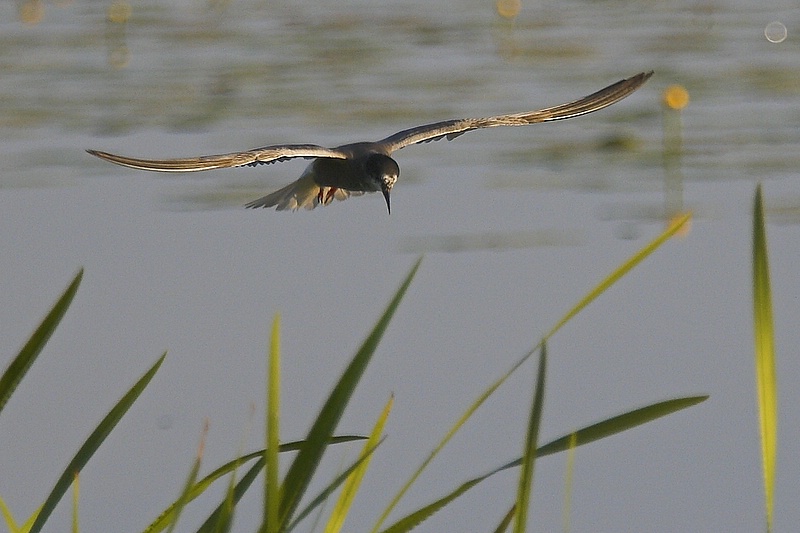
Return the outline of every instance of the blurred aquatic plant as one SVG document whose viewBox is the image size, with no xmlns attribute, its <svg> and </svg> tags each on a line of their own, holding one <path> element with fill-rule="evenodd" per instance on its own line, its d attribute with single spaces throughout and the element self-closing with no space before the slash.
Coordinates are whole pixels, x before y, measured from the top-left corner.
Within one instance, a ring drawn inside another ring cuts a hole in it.
<svg viewBox="0 0 800 533">
<path fill-rule="evenodd" d="M 667 87 L 662 93 L 663 123 L 663 164 L 665 171 L 664 193 L 665 201 L 663 216 L 670 220 L 683 211 L 684 197 L 682 168 L 683 142 L 683 131 L 682 112 L 689 103 L 689 93 L 682 85 L 674 84 Z"/>
</svg>

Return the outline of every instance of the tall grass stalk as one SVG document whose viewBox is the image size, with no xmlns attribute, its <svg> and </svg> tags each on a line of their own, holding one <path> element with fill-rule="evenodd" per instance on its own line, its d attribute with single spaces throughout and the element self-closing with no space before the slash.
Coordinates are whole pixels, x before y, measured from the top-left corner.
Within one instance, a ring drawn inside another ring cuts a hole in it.
<svg viewBox="0 0 800 533">
<path fill-rule="evenodd" d="M 177 504 L 173 518 L 167 530 L 167 533 L 173 533 L 177 525 L 180 516 L 185 507 L 190 500 L 191 489 L 196 483 L 201 465 L 205 447 L 205 440 L 207 436 L 209 428 L 209 421 L 205 420 L 197 451 L 190 472 L 185 482 Z"/>
<path fill-rule="evenodd" d="M 540 354 L 539 363 L 528 427 L 520 472 L 515 505 L 516 509 L 514 524 L 514 533 L 525 533 L 534 474 L 538 436 L 543 409 L 547 360 L 546 342 L 543 342 Z"/>
<path fill-rule="evenodd" d="M 773 319 L 766 235 L 762 191 L 759 183 L 755 194 L 753 220 L 753 295 L 756 385 L 759 411 L 761 447 L 765 496 L 766 523 L 767 531 L 772 531 L 777 449 L 777 426 L 778 408 Z"/>
<path fill-rule="evenodd" d="M 572 490 L 574 477 L 574 467 L 577 443 L 577 435 L 573 432 L 570 436 L 565 473 L 565 483 L 564 500 L 562 516 L 562 529 L 564 533 L 570 532 L 571 509 Z"/>
<path fill-rule="evenodd" d="M 75 473 L 74 477 L 73 486 L 72 511 L 72 533 L 79 533 L 79 507 L 80 477 L 79 473 Z"/>
<path fill-rule="evenodd" d="M 278 454 L 279 450 L 280 379 L 280 315 L 276 314 L 273 322 L 268 363 L 267 390 L 266 423 L 265 448 L 264 456 L 266 467 L 264 494 L 264 526 L 261 530 L 267 533 L 277 533 L 279 529 L 278 517 L 280 501 L 279 466 Z"/>
<path fill-rule="evenodd" d="M 575 316 L 617 281 L 645 259 L 669 239 L 681 230 L 691 220 L 691 214 L 687 213 L 682 216 L 675 218 L 669 225 L 665 231 L 621 265 L 605 278 L 570 310 L 544 337 L 543 341 L 549 339 L 565 324 Z"/>
<path fill-rule="evenodd" d="M 496 528 L 495 527 L 494 533 L 504 533 L 508 528 L 516 515 L 516 504 L 514 504 L 504 516 Z"/>
<path fill-rule="evenodd" d="M 362 460 L 357 468 L 353 470 L 347 478 L 339 498 L 332 512 L 331 517 L 323 533 L 340 533 L 356 494 L 365 474 L 372 456 L 372 451 L 378 443 L 393 404 L 393 395 L 387 402 L 374 426 L 369 438 L 365 444 L 360 456 Z"/>
</svg>

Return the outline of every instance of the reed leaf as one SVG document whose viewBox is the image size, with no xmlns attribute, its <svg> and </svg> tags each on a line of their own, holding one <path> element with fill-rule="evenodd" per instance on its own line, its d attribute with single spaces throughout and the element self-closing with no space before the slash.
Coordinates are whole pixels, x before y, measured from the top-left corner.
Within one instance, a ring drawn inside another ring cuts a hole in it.
<svg viewBox="0 0 800 533">
<path fill-rule="evenodd" d="M 22 531 L 20 527 L 15 520 L 11 511 L 3 499 L 0 496 L 0 514 L 2 514 L 4 520 L 9 533 L 21 533 Z"/>
<path fill-rule="evenodd" d="M 447 432 L 443 438 L 398 491 L 381 514 L 370 532 L 377 533 L 390 514 L 417 479 L 432 461 L 474 413 L 494 392 L 527 358 L 527 356 L 518 362 L 508 371 L 491 385 L 469 406 L 465 412 Z M 384 531 L 392 530 L 391 528 Z"/>
<path fill-rule="evenodd" d="M 604 279 L 582 299 L 545 335 L 544 340 L 548 339 L 565 324 L 581 311 L 618 280 L 640 263 L 670 238 L 681 230 L 691 220 L 691 214 L 688 213 L 674 219 L 665 231 L 634 255 L 616 269 Z"/>
<path fill-rule="evenodd" d="M 477 477 L 461 484 L 454 490 L 445 496 L 409 514 L 382 531 L 381 533 L 406 533 L 414 528 L 451 502 L 485 479 L 500 471 L 499 469 L 482 476 Z"/>
<path fill-rule="evenodd" d="M 156 362 L 134 385 L 119 401 L 104 418 L 80 448 L 58 480 L 51 492 L 43 504 L 41 510 L 31 528 L 31 533 L 38 533 L 41 529 L 61 499 L 71 483 L 76 473 L 80 472 L 102 443 L 147 386 L 160 367 L 166 356 L 165 352 Z"/>
<path fill-rule="evenodd" d="M 766 521 L 767 531 L 772 531 L 777 449 L 777 423 L 778 413 L 777 384 L 772 307 L 768 259 L 767 240 L 765 226 L 762 191 L 759 183 L 755 193 L 753 224 L 753 295 L 756 385 L 757 389 L 765 498 Z"/>
<path fill-rule="evenodd" d="M 343 488 L 323 533 L 339 533 L 349 512 L 350 508 L 368 467 L 372 454 L 372 450 L 378 443 L 393 403 L 393 396 L 388 400 L 374 426 L 369 438 L 365 444 L 360 456 L 364 459 L 348 476 Z"/>
<path fill-rule="evenodd" d="M 0 497 L 0 512 L 3 516 L 5 522 L 9 533 L 28 533 L 41 508 L 36 509 L 22 525 L 17 524 L 10 510 L 4 500 Z"/>
<path fill-rule="evenodd" d="M 79 490 L 80 486 L 79 479 L 79 475 L 77 472 L 74 477 L 73 488 L 72 511 L 72 533 L 79 533 Z"/>
<path fill-rule="evenodd" d="M 706 400 L 709 396 L 692 396 L 659 402 L 605 420 L 570 433 L 538 448 L 536 452 L 537 458 L 549 455 L 604 438 L 689 407 Z M 498 473 L 521 465 L 522 457 L 503 465 L 487 473 L 463 483 L 447 495 L 409 514 L 382 531 L 382 533 L 403 533 L 411 530 L 445 506 L 484 480 Z"/>
<path fill-rule="evenodd" d="M 363 453 L 347 468 L 342 472 L 331 482 L 315 497 L 309 502 L 303 510 L 298 512 L 286 529 L 287 531 L 291 531 L 306 517 L 316 508 L 321 506 L 339 486 L 343 484 L 351 474 L 354 471 L 364 462 L 368 460 L 371 455 L 385 439 L 385 437 L 378 443 L 371 447 Z M 317 528 L 309 528 L 313 531 Z"/>
<path fill-rule="evenodd" d="M 583 428 L 565 435 L 538 448 L 536 457 L 542 457 L 587 444 L 625 431 L 702 402 L 708 399 L 709 395 L 698 395 L 667 400 L 659 402 L 618 415 L 595 424 Z"/>
<path fill-rule="evenodd" d="M 384 312 L 349 364 L 320 411 L 307 436 L 305 444 L 301 448 L 288 470 L 281 488 L 280 524 L 288 524 L 308 486 L 319 463 L 329 440 L 353 392 L 377 347 L 392 317 L 410 284 L 421 262 L 421 257 L 415 264 L 395 294 Z"/>
<path fill-rule="evenodd" d="M 55 330 L 69 307 L 77 291 L 83 276 L 83 269 L 80 269 L 64 292 L 59 298 L 23 347 L 18 354 L 11 362 L 0 379 L 0 412 L 2 411 L 8 400 Z"/>
<path fill-rule="evenodd" d="M 262 531 L 269 533 L 277 533 L 279 526 L 280 487 L 279 480 L 279 426 L 280 404 L 280 315 L 276 315 L 273 322 L 268 362 L 267 393 L 265 452 L 266 470 L 264 492 L 264 520 Z"/>
<path fill-rule="evenodd" d="M 203 493 L 216 481 L 222 477 L 234 471 L 244 463 L 255 460 L 258 467 L 257 475 L 264 466 L 264 460 L 265 450 L 262 449 L 245 455 L 230 461 L 217 468 L 196 483 L 189 493 L 189 501 L 193 500 Z M 142 533 L 159 533 L 165 530 L 174 519 L 176 508 L 178 501 L 171 503 Z M 335 444 L 364 440 L 368 437 L 347 435 L 332 437 L 329 444 Z M 279 452 L 298 451 L 301 447 L 304 441 L 294 441 L 280 445 Z M 237 491 L 243 484 L 244 478 L 237 485 Z"/>
<path fill-rule="evenodd" d="M 515 501 L 516 511 L 514 521 L 514 533 L 524 533 L 526 529 L 529 505 L 535 468 L 535 461 L 537 453 L 537 442 L 543 408 L 547 359 L 546 343 L 542 342 L 537 377 L 534 392 L 525 444 L 519 478 L 516 502 Z"/>
<path fill-rule="evenodd" d="M 208 420 L 204 425 L 199 446 L 189 474 L 184 484 L 184 487 L 178 499 L 172 519 L 167 531 L 170 533 L 174 532 L 181 514 L 183 510 L 190 500 L 190 493 L 192 488 L 195 484 L 200 470 L 202 459 L 204 453 L 205 441 L 208 431 Z"/>
<path fill-rule="evenodd" d="M 570 530 L 571 508 L 572 492 L 574 476 L 575 450 L 577 443 L 577 435 L 573 432 L 570 436 L 567 459 L 567 464 L 565 474 L 565 482 L 564 501 L 562 515 L 562 528 L 564 533 L 568 533 Z"/>
<path fill-rule="evenodd" d="M 228 531 L 232 523 L 232 514 L 235 506 L 246 492 L 265 465 L 265 461 L 262 453 L 254 464 L 242 478 L 238 483 L 232 484 L 232 488 L 228 492 L 225 499 L 209 516 L 197 531 L 197 533 L 216 533 L 220 531 Z"/>
<path fill-rule="evenodd" d="M 504 533 L 508 528 L 514 518 L 516 511 L 516 505 L 512 505 L 509 510 L 498 525 L 494 532 L 495 533 Z"/>
<path fill-rule="evenodd" d="M 512 374 L 534 354 L 541 349 L 542 345 L 559 329 L 602 293 L 659 247 L 688 223 L 691 218 L 690 213 L 678 218 L 661 234 L 625 262 L 591 291 L 561 319 L 539 343 L 519 360 L 503 375 L 488 387 L 466 410 L 448 431 L 434 449 L 399 490 L 381 514 L 370 532 L 377 533 L 392 511 L 398 504 L 420 475 L 473 414 Z"/>
</svg>

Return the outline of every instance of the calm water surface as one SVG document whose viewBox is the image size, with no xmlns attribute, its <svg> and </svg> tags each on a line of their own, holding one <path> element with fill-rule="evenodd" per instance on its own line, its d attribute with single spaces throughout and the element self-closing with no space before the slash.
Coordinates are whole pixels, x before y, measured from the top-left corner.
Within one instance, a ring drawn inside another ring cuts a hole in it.
<svg viewBox="0 0 800 533">
<path fill-rule="evenodd" d="M 362 532 L 471 401 L 525 352 L 594 284 L 661 230 L 672 213 L 689 208 L 696 214 L 690 234 L 667 245 L 553 338 L 542 440 L 623 411 L 677 395 L 712 394 L 704 405 L 577 451 L 571 521 L 573 531 L 761 531 L 762 488 L 753 379 L 749 259 L 752 198 L 756 182 L 763 182 L 769 215 L 781 401 L 776 530 L 790 530 L 800 519 L 794 496 L 800 488 L 798 366 L 800 291 L 797 281 L 800 143 L 800 63 L 797 5 L 786 1 L 524 2 L 516 19 L 501 18 L 492 2 L 276 2 L 175 0 L 170 2 L 9 2 L 0 6 L 0 336 L 4 361 L 11 357 L 79 266 L 87 268 L 83 284 L 65 321 L 4 411 L 0 430 L 0 493 L 19 520 L 34 512 L 77 447 L 119 396 L 166 348 L 170 355 L 148 390 L 86 469 L 81 479 L 81 522 L 86 531 L 139 531 L 179 493 L 205 419 L 211 421 L 205 463 L 209 469 L 260 443 L 267 330 L 274 313 L 282 313 L 284 354 L 283 438 L 300 439 L 334 380 L 420 252 L 427 256 L 343 422 L 341 432 L 366 432 L 390 393 L 396 396 L 387 434 L 347 528 Z M 192 156 L 291 141 L 332 145 L 384 136 L 419 123 L 540 108 L 580 97 L 624 77 L 652 68 L 657 73 L 642 90 L 606 111 L 562 123 L 470 133 L 455 141 L 409 147 L 396 155 L 402 169 L 390 217 L 376 194 L 298 214 L 245 210 L 240 205 L 296 178 L 304 162 L 166 178 L 111 166 L 84 154 L 85 147 L 144 157 Z M 468 479 L 519 455 L 534 369 L 530 365 L 493 397 L 425 474 L 401 506 L 400 512 L 423 506 Z M 423 525 L 422 531 L 492 531 L 514 498 L 515 472 L 493 477 Z M 537 532 L 562 528 L 564 457 L 539 462 L 531 516 Z M 678 82 L 692 98 L 680 117 L 664 115 L 661 92 Z M 664 158 L 666 124 L 681 124 L 681 157 Z M 237 518 L 237 531 L 251 531 L 258 519 L 257 495 Z M 332 475 L 358 450 L 344 447 L 331 452 L 325 471 Z M 770 43 L 763 30 L 774 20 L 786 25 L 786 39 Z M 207 499 L 187 514 L 186 530 L 217 502 Z M 69 516 L 65 505 L 51 520 L 49 531 L 63 531 Z"/>
</svg>

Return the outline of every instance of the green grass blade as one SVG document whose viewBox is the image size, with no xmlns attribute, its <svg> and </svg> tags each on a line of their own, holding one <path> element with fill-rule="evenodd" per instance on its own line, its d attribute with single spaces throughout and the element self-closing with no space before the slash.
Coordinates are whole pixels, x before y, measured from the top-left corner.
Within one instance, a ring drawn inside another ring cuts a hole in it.
<svg viewBox="0 0 800 533">
<path fill-rule="evenodd" d="M 20 533 L 21 530 L 14 517 L 4 500 L 0 497 L 0 512 L 2 515 L 6 524 L 9 533 Z"/>
<path fill-rule="evenodd" d="M 540 447 L 537 451 L 537 456 L 541 457 L 567 450 L 572 446 L 576 447 L 617 434 L 702 402 L 709 398 L 708 394 L 678 398 L 659 402 L 621 414 L 592 425 L 579 429 Z M 574 440 L 574 444 L 570 443 Z"/>
<path fill-rule="evenodd" d="M 169 527 L 169 525 L 177 520 L 177 507 L 180 505 L 186 505 L 203 493 L 212 483 L 225 475 L 232 472 L 244 463 L 255 459 L 259 469 L 263 467 L 264 463 L 263 457 L 265 452 L 261 450 L 233 460 L 214 470 L 214 471 L 195 483 L 187 494 L 185 501 L 181 496 L 163 511 L 144 531 L 144 533 L 159 533 Z"/>
<path fill-rule="evenodd" d="M 773 321 L 766 234 L 761 186 L 756 189 L 754 206 L 753 243 L 753 295 L 754 317 L 755 367 L 759 413 L 767 530 L 772 531 L 777 448 L 777 414 L 778 406 Z"/>
<path fill-rule="evenodd" d="M 545 336 L 545 340 L 549 339 L 557 331 L 590 303 L 611 286 L 619 279 L 630 271 L 686 225 L 691 218 L 691 213 L 675 218 L 665 231 L 615 270 L 603 280 L 591 291 L 558 322 Z"/>
<path fill-rule="evenodd" d="M 235 506 L 237 502 L 235 499 L 235 491 L 237 486 L 236 477 L 237 470 L 234 470 L 231 474 L 225 497 L 215 511 L 216 515 L 209 518 L 213 518 L 213 522 L 209 522 L 210 530 L 214 533 L 228 533 L 232 527 L 235 510 Z"/>
<path fill-rule="evenodd" d="M 348 476 L 338 500 L 334 507 L 333 511 L 324 531 L 327 533 L 339 533 L 349 512 L 351 506 L 359 487 L 368 467 L 372 455 L 371 451 L 378 442 L 381 435 L 393 403 L 393 397 L 390 397 L 381 414 L 375 424 L 369 438 L 365 444 L 361 454 L 364 459 L 352 473 Z"/>
<path fill-rule="evenodd" d="M 53 333 L 73 300 L 81 281 L 84 269 L 80 269 L 70 284 L 34 332 L 15 358 L 11 362 L 0 379 L 0 412 L 2 411 L 8 400 Z"/>
<path fill-rule="evenodd" d="M 21 533 L 28 533 L 31 531 L 33 524 L 41 509 L 40 506 L 26 521 L 20 528 L 19 531 Z"/>
<path fill-rule="evenodd" d="M 307 436 L 305 445 L 301 448 L 288 470 L 281 488 L 280 523 L 285 524 L 289 522 L 307 488 L 323 454 L 329 440 L 354 390 L 376 349 L 378 344 L 401 300 L 421 263 L 421 257 L 415 264 L 371 332 L 353 358 L 326 401 Z"/>
<path fill-rule="evenodd" d="M 505 533 L 514 517 L 516 513 L 516 505 L 512 505 L 509 510 L 498 525 L 494 532 L 495 533 Z"/>
<path fill-rule="evenodd" d="M 543 342 L 540 354 L 539 365 L 530 415 L 525 447 L 523 453 L 517 492 L 514 528 L 514 533 L 524 533 L 527 526 L 527 519 L 534 472 L 535 461 L 537 453 L 537 442 L 543 408 L 547 359 L 546 343 Z"/>
<path fill-rule="evenodd" d="M 371 455 L 383 441 L 384 439 L 383 439 L 358 457 L 357 460 L 353 463 L 341 473 L 330 483 L 314 498 L 309 502 L 303 510 L 297 513 L 297 515 L 287 527 L 285 531 L 291 531 L 315 509 L 325 503 L 333 492 L 346 481 L 353 471 L 355 471 L 363 462 L 368 460 Z M 308 529 L 313 532 L 317 527 L 313 527 Z"/>
<path fill-rule="evenodd" d="M 696 396 L 692 397 L 680 398 L 656 403 L 597 423 L 578 430 L 538 448 L 536 454 L 537 458 L 567 450 L 572 442 L 572 446 L 579 446 L 623 431 L 691 406 L 706 400 L 709 396 Z M 520 466 L 522 462 L 522 457 L 493 470 L 488 473 L 467 481 L 445 496 L 426 506 L 404 517 L 381 533 L 401 533 L 409 531 L 431 516 L 446 505 L 460 496 L 479 483 L 499 472 Z"/>
<path fill-rule="evenodd" d="M 195 484 L 189 494 L 189 501 L 193 500 L 199 496 L 220 478 L 232 472 L 245 463 L 254 460 L 258 460 L 259 470 L 265 465 L 264 458 L 265 450 L 261 449 L 230 461 L 217 468 Z M 174 514 L 178 501 L 168 506 L 142 533 L 159 533 L 165 530 L 175 518 Z M 329 444 L 336 444 L 364 440 L 368 437 L 362 436 L 337 436 L 331 438 Z M 279 452 L 297 451 L 301 448 L 303 441 L 295 441 L 280 445 Z M 241 481 L 237 486 L 242 485 Z"/>
<path fill-rule="evenodd" d="M 379 517 L 372 529 L 372 533 L 377 533 L 390 514 L 421 474 L 452 438 L 481 405 L 498 389 L 513 372 L 526 361 L 528 357 L 534 353 L 536 348 L 518 361 L 502 376 L 493 383 L 473 402 L 456 422 L 448 431 L 442 439 L 428 456 L 404 484 L 392 499 Z"/>
<path fill-rule="evenodd" d="M 577 435 L 573 432 L 570 436 L 569 445 L 567 451 L 568 452 L 565 479 L 564 502 L 562 516 L 562 530 L 566 533 L 570 532 L 571 507 L 572 493 L 574 474 L 575 450 L 577 443 Z"/>
<path fill-rule="evenodd" d="M 41 509 L 41 507 L 35 510 L 23 524 L 19 525 L 17 524 L 12 515 L 10 510 L 3 499 L 0 497 L 0 512 L 2 513 L 8 529 L 8 533 L 28 533 L 31 529 L 32 525 Z"/>
<path fill-rule="evenodd" d="M 226 498 L 209 516 L 203 524 L 197 531 L 197 533 L 217 533 L 221 528 L 227 530 L 232 524 L 232 510 L 244 495 L 265 465 L 263 453 L 259 453 L 258 459 L 243 477 L 235 486 Z M 241 464 L 238 460 L 236 464 Z"/>
<path fill-rule="evenodd" d="M 542 343 L 549 339 L 553 334 L 608 288 L 642 261 L 688 223 L 691 218 L 690 213 L 675 219 L 673 223 L 659 236 L 644 247 L 606 278 L 564 316 L 550 331 L 541 342 L 519 360 L 502 376 L 481 394 L 450 429 L 441 441 L 401 488 L 384 510 L 376 522 L 371 532 L 377 533 L 392 511 L 428 465 L 460 429 L 463 425 L 485 401 L 498 388 L 531 356 L 541 349 Z"/>
<path fill-rule="evenodd" d="M 31 533 L 38 533 L 70 485 L 76 472 L 80 472 L 98 448 L 146 387 L 159 368 L 166 356 L 165 352 L 148 371 L 136 383 L 111 410 L 87 439 L 70 462 L 68 466 L 45 501 L 39 514 L 31 527 Z"/>
<path fill-rule="evenodd" d="M 500 470 L 496 470 L 485 475 L 474 478 L 462 484 L 453 491 L 445 496 L 424 507 L 404 517 L 389 527 L 382 531 L 382 533 L 404 533 L 410 531 L 439 510 L 485 479 L 498 472 Z"/>
<path fill-rule="evenodd" d="M 205 441 L 208 431 L 208 420 L 204 425 L 198 450 L 180 496 L 179 496 L 173 517 L 168 529 L 168 533 L 174 533 L 181 514 L 183 510 L 190 500 L 190 493 L 192 488 L 195 484 L 198 476 L 204 452 Z"/>
<path fill-rule="evenodd" d="M 79 474 L 75 473 L 73 485 L 72 515 L 72 533 L 79 533 L 79 523 L 78 519 L 79 513 Z"/>
<path fill-rule="evenodd" d="M 279 529 L 280 486 L 279 481 L 279 425 L 280 403 L 280 315 L 276 315 L 273 322 L 268 365 L 267 388 L 267 413 L 265 443 L 265 453 L 266 469 L 264 493 L 264 522 L 262 531 L 269 533 L 277 533 Z"/>
<path fill-rule="evenodd" d="M 228 533 L 232 528 L 236 505 L 241 494 L 237 497 L 237 472 L 243 461 L 239 460 L 231 473 L 225 497 L 212 516 L 208 519 L 204 525 L 208 525 L 214 533 Z M 241 490 L 246 491 L 249 487 L 249 483 Z M 278 451 L 278 447 L 276 445 L 276 455 Z M 241 445 L 239 455 L 241 458 Z M 253 475 L 257 475 L 258 471 L 257 472 Z"/>
</svg>

